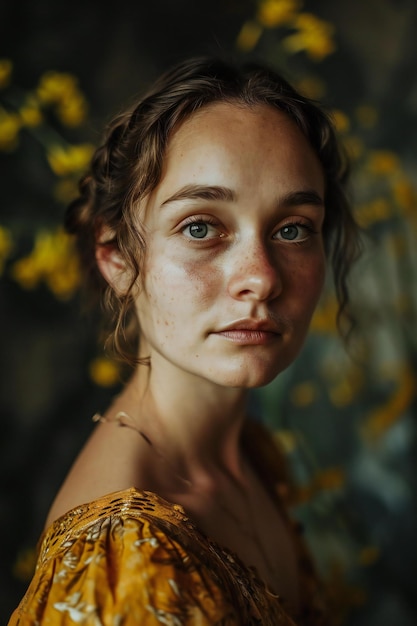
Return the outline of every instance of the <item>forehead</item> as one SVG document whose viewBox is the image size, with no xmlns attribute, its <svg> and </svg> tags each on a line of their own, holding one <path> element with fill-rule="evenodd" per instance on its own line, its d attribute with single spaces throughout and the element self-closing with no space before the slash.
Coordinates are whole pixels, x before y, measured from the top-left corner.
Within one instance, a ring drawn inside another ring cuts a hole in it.
<svg viewBox="0 0 417 626">
<path fill-rule="evenodd" d="M 196 140 L 197 135 L 202 139 L 213 141 L 230 141 L 230 136 L 236 142 L 246 143 L 248 139 L 260 139 L 272 132 L 275 137 L 292 135 L 307 143 L 306 139 L 301 131 L 287 113 L 270 105 L 264 104 L 249 105 L 238 102 L 217 102 L 205 106 L 192 114 L 175 129 L 168 142 L 167 154 L 177 147 L 185 147 Z"/>
<path fill-rule="evenodd" d="M 214 103 L 196 112 L 180 124 L 171 134 L 163 159 L 160 181 L 142 204 L 143 220 L 156 219 L 160 207 L 179 190 L 188 186 L 220 186 L 228 189 L 235 198 L 260 205 L 278 201 L 279 195 L 306 190 L 313 190 L 324 199 L 325 183 L 322 167 L 316 154 L 303 133 L 287 114 L 268 105 L 249 106 L 238 103 Z"/>
<path fill-rule="evenodd" d="M 269 105 L 257 105 L 251 106 L 238 103 L 214 103 L 201 109 L 188 118 L 176 128 L 169 139 L 164 158 L 162 176 L 159 184 L 174 183 L 178 177 L 194 178 L 221 174 L 226 178 L 244 170 L 246 176 L 255 179 L 260 173 L 265 181 L 268 177 L 276 179 L 291 175 L 312 183 L 324 185 L 322 168 L 316 153 L 299 127 L 286 113 Z"/>
</svg>

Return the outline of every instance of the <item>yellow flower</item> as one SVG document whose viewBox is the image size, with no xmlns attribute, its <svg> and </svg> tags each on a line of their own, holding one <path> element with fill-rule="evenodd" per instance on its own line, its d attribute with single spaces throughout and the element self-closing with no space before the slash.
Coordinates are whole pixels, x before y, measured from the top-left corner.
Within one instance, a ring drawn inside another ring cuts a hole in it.
<svg viewBox="0 0 417 626">
<path fill-rule="evenodd" d="M 390 151 L 386 150 L 372 151 L 367 164 L 367 168 L 372 174 L 377 175 L 386 176 L 387 174 L 391 174 L 395 172 L 399 169 L 400 164 L 399 157 L 394 153 Z"/>
<path fill-rule="evenodd" d="M 324 490 L 340 490 L 345 485 L 346 477 L 344 470 L 339 467 L 330 467 L 317 472 L 309 484 L 304 485 L 297 488 L 297 501 L 300 503 L 305 502 L 310 500 L 320 492 Z"/>
<path fill-rule="evenodd" d="M 120 372 L 117 364 L 113 361 L 105 357 L 96 357 L 90 364 L 89 370 L 91 378 L 95 384 L 104 387 L 109 387 L 117 385 L 120 381 Z"/>
<path fill-rule="evenodd" d="M 47 156 L 51 168 L 57 176 L 62 176 L 77 172 L 83 171 L 87 166 L 90 160 L 95 147 L 90 144 L 80 144 L 78 145 L 71 145 L 65 148 L 61 146 L 57 145 L 51 147 Z"/>
<path fill-rule="evenodd" d="M 0 59 L 0 88 L 4 88 L 8 86 L 11 78 L 13 66 L 12 62 L 8 59 Z"/>
<path fill-rule="evenodd" d="M 0 150 L 6 151 L 10 151 L 16 148 L 18 144 L 18 136 L 21 126 L 20 116 L 14 113 L 9 113 L 2 109 L 0 109 Z"/>
<path fill-rule="evenodd" d="M 12 267 L 12 276 L 21 287 L 27 289 L 34 289 L 43 281 L 57 298 L 64 300 L 70 298 L 78 288 L 81 281 L 78 258 L 75 252 L 72 238 L 62 231 L 62 228 L 54 232 L 40 231 L 36 236 L 33 250 L 28 256 L 18 260 Z"/>
<path fill-rule="evenodd" d="M 387 220 L 391 216 L 392 210 L 391 204 L 386 198 L 380 197 L 381 198 L 376 198 L 370 202 L 362 205 L 358 207 L 355 214 L 358 224 L 363 228 L 367 228 L 377 223 Z"/>
<path fill-rule="evenodd" d="M 85 120 L 87 113 L 87 104 L 83 96 L 78 92 L 72 94 L 61 101 L 57 108 L 57 115 L 61 122 L 66 125 L 72 127 L 78 126 Z"/>
<path fill-rule="evenodd" d="M 37 96 L 41 102 L 49 104 L 59 102 L 73 93 L 77 90 L 77 79 L 71 75 L 66 73 L 60 73 L 51 71 L 44 74 L 41 78 L 36 91 Z"/>
<path fill-rule="evenodd" d="M 237 38 L 236 45 L 239 50 L 246 52 L 253 50 L 259 40 L 262 33 L 262 27 L 257 23 L 253 21 L 246 21 L 243 25 Z"/>
<path fill-rule="evenodd" d="M 0 226 L 0 275 L 3 271 L 5 262 L 12 250 L 13 246 L 12 238 L 9 230 L 5 228 Z"/>
<path fill-rule="evenodd" d="M 317 388 L 313 383 L 309 382 L 304 382 L 306 383 L 301 383 L 293 387 L 290 393 L 290 397 L 293 404 L 298 407 L 305 407 L 310 405 L 316 400 L 317 396 Z"/>
<path fill-rule="evenodd" d="M 398 386 L 389 399 L 382 406 L 372 410 L 366 419 L 362 427 L 361 432 L 365 440 L 374 441 L 384 434 L 396 421 L 402 417 L 412 404 L 415 397 L 416 379 L 414 373 L 410 367 L 405 366 L 402 368 L 397 368 L 396 375 Z"/>
<path fill-rule="evenodd" d="M 22 107 L 19 111 L 19 115 L 23 125 L 29 127 L 35 127 L 40 125 L 43 121 L 43 117 L 41 112 L 38 107 L 32 104 L 27 104 Z"/>
<path fill-rule="evenodd" d="M 85 120 L 88 108 L 87 103 L 83 95 L 79 89 L 77 79 L 73 76 L 66 73 L 48 72 L 42 76 L 35 94 L 41 103 L 48 105 L 54 105 L 58 117 L 63 124 L 70 126 L 77 126 Z"/>
<path fill-rule="evenodd" d="M 257 17 L 258 20 L 261 25 L 267 28 L 273 28 L 291 22 L 295 17 L 297 12 L 301 6 L 301 2 L 294 0 L 262 0 L 259 7 Z"/>
<path fill-rule="evenodd" d="M 320 61 L 335 51 L 335 44 L 333 38 L 334 29 L 333 25 L 316 17 L 315 15 L 308 13 L 301 13 L 294 20 L 294 27 L 298 32 L 288 36 L 283 39 L 283 46 L 291 53 L 296 53 L 304 50 L 310 58 L 315 61 Z"/>
<path fill-rule="evenodd" d="M 347 115 L 343 111 L 339 110 L 332 110 L 331 117 L 336 128 L 339 133 L 345 133 L 349 130 L 350 126 L 350 121 Z"/>
</svg>

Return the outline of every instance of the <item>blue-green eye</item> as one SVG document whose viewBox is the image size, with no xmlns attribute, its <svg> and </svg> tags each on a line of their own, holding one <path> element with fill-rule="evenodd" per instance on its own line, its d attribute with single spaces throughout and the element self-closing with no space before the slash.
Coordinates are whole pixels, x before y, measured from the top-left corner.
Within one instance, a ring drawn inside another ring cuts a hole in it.
<svg viewBox="0 0 417 626">
<path fill-rule="evenodd" d="M 200 239 L 206 237 L 206 236 L 208 232 L 208 225 L 205 223 L 201 222 L 197 222 L 191 224 L 187 227 L 190 235 L 191 235 L 191 237 Z"/>
<path fill-rule="evenodd" d="M 292 224 L 294 225 L 287 225 L 280 229 L 280 233 L 282 238 L 289 241 L 295 240 L 299 235 L 299 230 L 300 230 L 298 225 Z"/>
<path fill-rule="evenodd" d="M 301 223 L 293 222 L 295 223 L 288 223 L 280 228 L 279 229 L 274 236 L 274 239 L 277 239 L 281 241 L 292 243 L 301 243 L 308 240 L 315 232 L 311 226 Z"/>
</svg>

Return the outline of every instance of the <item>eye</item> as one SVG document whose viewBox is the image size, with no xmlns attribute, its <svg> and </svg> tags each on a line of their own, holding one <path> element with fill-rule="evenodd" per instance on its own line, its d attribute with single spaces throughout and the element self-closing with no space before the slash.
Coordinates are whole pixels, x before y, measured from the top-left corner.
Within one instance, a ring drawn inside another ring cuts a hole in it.
<svg viewBox="0 0 417 626">
<path fill-rule="evenodd" d="M 315 232 L 311 227 L 303 223 L 295 222 L 286 224 L 279 229 L 273 238 L 283 241 L 300 243 L 308 239 L 309 236 Z"/>
<path fill-rule="evenodd" d="M 200 222 L 199 223 L 195 223 L 191 224 L 186 228 L 188 228 L 188 232 L 191 237 L 200 239 L 206 237 L 206 236 L 208 232 L 208 226 L 206 223 Z"/>
<path fill-rule="evenodd" d="M 219 232 L 218 224 L 213 222 L 208 219 L 195 218 L 191 218 L 188 222 L 182 229 L 182 233 L 189 239 L 211 239 L 217 237 L 221 237 L 223 233 Z"/>
</svg>

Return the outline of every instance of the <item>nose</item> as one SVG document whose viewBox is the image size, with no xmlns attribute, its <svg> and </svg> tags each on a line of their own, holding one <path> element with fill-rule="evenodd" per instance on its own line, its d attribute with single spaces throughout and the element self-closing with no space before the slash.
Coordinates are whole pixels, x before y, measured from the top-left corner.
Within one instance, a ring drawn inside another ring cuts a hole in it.
<svg viewBox="0 0 417 626">
<path fill-rule="evenodd" d="M 262 242 L 249 244 L 243 244 L 236 249 L 228 284 L 228 292 L 234 299 L 245 300 L 263 301 L 272 299 L 278 296 L 282 290 L 282 281 L 277 262 L 272 256 L 266 245 Z"/>
</svg>

